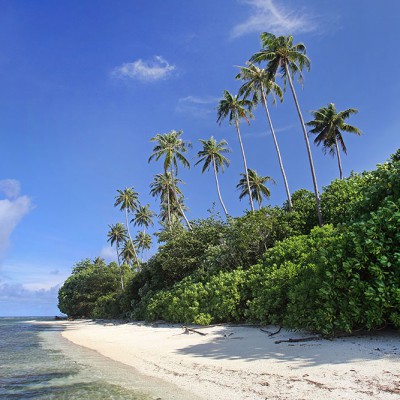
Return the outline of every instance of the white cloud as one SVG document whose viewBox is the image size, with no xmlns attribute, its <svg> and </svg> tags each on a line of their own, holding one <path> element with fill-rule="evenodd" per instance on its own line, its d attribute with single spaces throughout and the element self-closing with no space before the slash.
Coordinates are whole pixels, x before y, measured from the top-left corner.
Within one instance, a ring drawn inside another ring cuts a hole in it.
<svg viewBox="0 0 400 400">
<path fill-rule="evenodd" d="M 202 117 L 209 116 L 212 112 L 216 113 L 215 109 L 218 103 L 219 98 L 210 96 L 200 97 L 190 95 L 179 99 L 177 104 L 176 111 L 180 113 L 189 114 L 196 117 Z"/>
<path fill-rule="evenodd" d="M 108 246 L 104 247 L 103 247 L 100 252 L 100 257 L 105 259 L 107 261 L 105 262 L 117 261 L 116 249 L 112 247 Z"/>
<path fill-rule="evenodd" d="M 20 191 L 20 185 L 18 181 L 13 179 L 6 179 L 0 181 L 0 192 L 2 192 L 6 197 L 7 198 L 15 198 L 19 195 Z"/>
<path fill-rule="evenodd" d="M 23 217 L 33 209 L 31 199 L 27 196 L 19 196 L 20 185 L 18 181 L 9 179 L 0 181 L 0 191 L 4 193 L 7 198 L 0 200 L 0 257 L 2 256 L 8 247 L 10 235 Z"/>
<path fill-rule="evenodd" d="M 125 63 L 120 66 L 115 68 L 112 72 L 112 75 L 117 78 L 126 79 L 134 79 L 147 82 L 152 82 L 160 80 L 165 79 L 171 76 L 176 69 L 174 65 L 169 64 L 163 57 L 159 56 L 155 56 L 150 60 L 145 60 L 139 59 L 131 63 Z"/>
<path fill-rule="evenodd" d="M 298 9 L 294 10 L 288 8 L 281 5 L 278 6 L 274 0 L 242 0 L 242 2 L 250 6 L 250 16 L 244 21 L 234 27 L 231 33 L 233 38 L 239 37 L 251 33 L 271 32 L 277 35 L 292 34 L 303 32 L 308 32 L 313 31 L 316 27 L 314 22 L 312 22 L 310 17 L 299 12 Z"/>
</svg>

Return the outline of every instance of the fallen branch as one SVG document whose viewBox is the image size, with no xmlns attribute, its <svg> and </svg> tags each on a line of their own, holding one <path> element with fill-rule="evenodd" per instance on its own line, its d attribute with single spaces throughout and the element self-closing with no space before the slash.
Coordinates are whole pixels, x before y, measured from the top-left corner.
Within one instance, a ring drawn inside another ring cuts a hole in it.
<svg viewBox="0 0 400 400">
<path fill-rule="evenodd" d="M 311 336 L 313 337 L 309 337 L 294 339 L 291 338 L 287 340 L 281 340 L 275 341 L 275 344 L 277 344 L 285 342 L 291 343 L 302 342 L 317 340 L 321 340 L 322 338 L 318 336 Z"/>
<path fill-rule="evenodd" d="M 263 332 L 268 333 L 268 336 L 273 336 L 277 334 L 281 331 L 282 327 L 280 326 L 278 330 L 274 332 L 271 332 L 267 330 L 261 328 L 259 329 Z"/>
<path fill-rule="evenodd" d="M 182 326 L 182 330 L 183 329 L 186 331 L 183 333 L 188 334 L 191 332 L 193 332 L 203 336 L 207 335 L 207 333 L 201 332 L 192 328 L 188 328 L 187 326 Z"/>
</svg>

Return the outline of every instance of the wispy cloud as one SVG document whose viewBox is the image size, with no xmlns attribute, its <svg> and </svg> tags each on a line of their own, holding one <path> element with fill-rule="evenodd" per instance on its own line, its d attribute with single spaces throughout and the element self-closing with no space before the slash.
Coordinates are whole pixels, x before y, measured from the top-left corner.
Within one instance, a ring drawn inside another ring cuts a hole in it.
<svg viewBox="0 0 400 400">
<path fill-rule="evenodd" d="M 242 22 L 236 25 L 231 32 L 231 37 L 236 38 L 251 33 L 257 32 L 258 33 L 265 31 L 271 32 L 278 35 L 283 34 L 294 34 L 302 32 L 309 32 L 316 29 L 316 25 L 310 16 L 300 13 L 299 9 L 294 10 L 277 4 L 275 0 L 241 0 L 241 2 L 249 6 L 250 15 Z"/>
<path fill-rule="evenodd" d="M 191 116 L 200 117 L 200 118 L 205 117 L 214 112 L 217 105 L 219 99 L 217 97 L 207 96 L 202 97 L 190 95 L 179 99 L 176 109 L 177 112 L 186 114 L 190 114 Z"/>
<path fill-rule="evenodd" d="M 107 261 L 105 262 L 117 261 L 116 251 L 115 248 L 113 248 L 109 246 L 106 246 L 102 248 L 100 252 L 100 257 L 105 259 Z"/>
<path fill-rule="evenodd" d="M 115 78 L 124 79 L 131 79 L 146 82 L 153 82 L 165 79 L 171 76 L 177 68 L 161 56 L 154 56 L 152 59 L 148 60 L 139 59 L 130 63 L 125 63 L 113 69 L 112 74 Z"/>
<path fill-rule="evenodd" d="M 9 244 L 9 239 L 12 232 L 24 216 L 33 209 L 31 199 L 27 196 L 20 196 L 20 186 L 18 181 L 10 179 L 0 181 L 0 193 L 4 194 L 6 198 L 4 199 L 0 199 L 0 258 L 3 256 Z"/>
</svg>

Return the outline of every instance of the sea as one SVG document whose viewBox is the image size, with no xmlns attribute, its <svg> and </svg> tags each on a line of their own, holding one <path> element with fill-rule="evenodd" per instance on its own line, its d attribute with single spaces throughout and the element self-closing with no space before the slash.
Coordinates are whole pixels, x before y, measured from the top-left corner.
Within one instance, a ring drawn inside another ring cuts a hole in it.
<svg viewBox="0 0 400 400">
<path fill-rule="evenodd" d="M 42 324 L 50 318 L 0 318 L 0 399 L 20 400 L 25 399 L 33 399 L 106 400 L 130 400 L 179 399 L 184 398 L 159 381 L 139 374 L 135 369 L 102 356 L 96 352 L 73 344 L 61 336 L 62 326 L 55 324 Z"/>
</svg>

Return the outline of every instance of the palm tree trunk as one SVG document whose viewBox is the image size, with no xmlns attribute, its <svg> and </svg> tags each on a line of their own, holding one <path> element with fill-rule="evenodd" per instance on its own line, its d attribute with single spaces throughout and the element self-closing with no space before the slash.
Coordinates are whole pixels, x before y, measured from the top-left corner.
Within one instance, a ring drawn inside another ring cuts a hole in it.
<svg viewBox="0 0 400 400">
<path fill-rule="evenodd" d="M 314 167 L 310 145 L 304 121 L 299 105 L 294 87 L 289 69 L 287 64 L 285 64 L 286 75 L 288 78 L 289 83 L 295 103 L 303 131 L 307 149 L 309 161 L 313 182 L 314 190 L 316 201 L 316 206 L 319 224 L 321 227 L 323 223 L 321 207 L 316 176 Z"/>
<path fill-rule="evenodd" d="M 251 209 L 254 213 L 254 207 L 252 198 L 251 193 L 249 178 L 248 173 L 247 163 L 246 159 L 243 145 L 240 132 L 238 118 L 235 118 L 235 124 L 237 131 L 243 159 L 245 169 L 245 173 L 248 191 L 250 202 Z"/>
<path fill-rule="evenodd" d="M 277 140 L 272 122 L 269 111 L 268 106 L 267 99 L 265 94 L 265 90 L 262 84 L 262 97 L 263 103 L 269 124 L 276 150 L 281 171 L 283 178 L 287 196 L 290 211 L 292 211 L 293 207 L 292 203 L 291 196 L 284 168 Z"/>
<path fill-rule="evenodd" d="M 169 189 L 167 189 L 167 207 L 168 223 L 170 231 L 172 229 L 171 224 L 171 218 L 170 201 L 170 196 Z"/>
<path fill-rule="evenodd" d="M 120 274 L 121 286 L 123 292 L 124 290 L 124 286 L 123 271 L 121 267 L 120 261 L 120 257 L 118 248 L 119 248 L 118 244 L 118 240 L 116 243 L 117 259 L 119 267 Z"/>
<path fill-rule="evenodd" d="M 129 227 L 128 216 L 127 208 L 125 208 L 125 212 L 126 222 L 128 234 L 132 247 L 134 251 L 135 256 L 138 267 L 139 265 L 139 261 L 137 253 L 133 242 L 131 236 Z"/>
<path fill-rule="evenodd" d="M 216 183 L 217 191 L 219 198 L 221 204 L 223 208 L 226 215 L 226 217 L 228 217 L 228 213 L 223 201 L 222 198 L 220 191 L 218 179 L 218 176 L 215 161 L 214 156 L 213 159 L 213 164 L 215 179 Z"/>
<path fill-rule="evenodd" d="M 176 200 L 180 212 L 186 223 L 189 230 L 191 230 L 192 229 L 188 219 L 187 218 L 179 201 L 177 195 L 175 188 L 173 177 L 173 170 L 171 165 L 171 172 L 172 188 L 175 199 L 175 202 Z"/>
<path fill-rule="evenodd" d="M 336 136 L 335 137 L 335 144 L 337 155 L 338 164 L 340 175 L 340 179 L 342 180 L 344 179 L 343 176 L 342 166 L 340 152 Z"/>
</svg>

